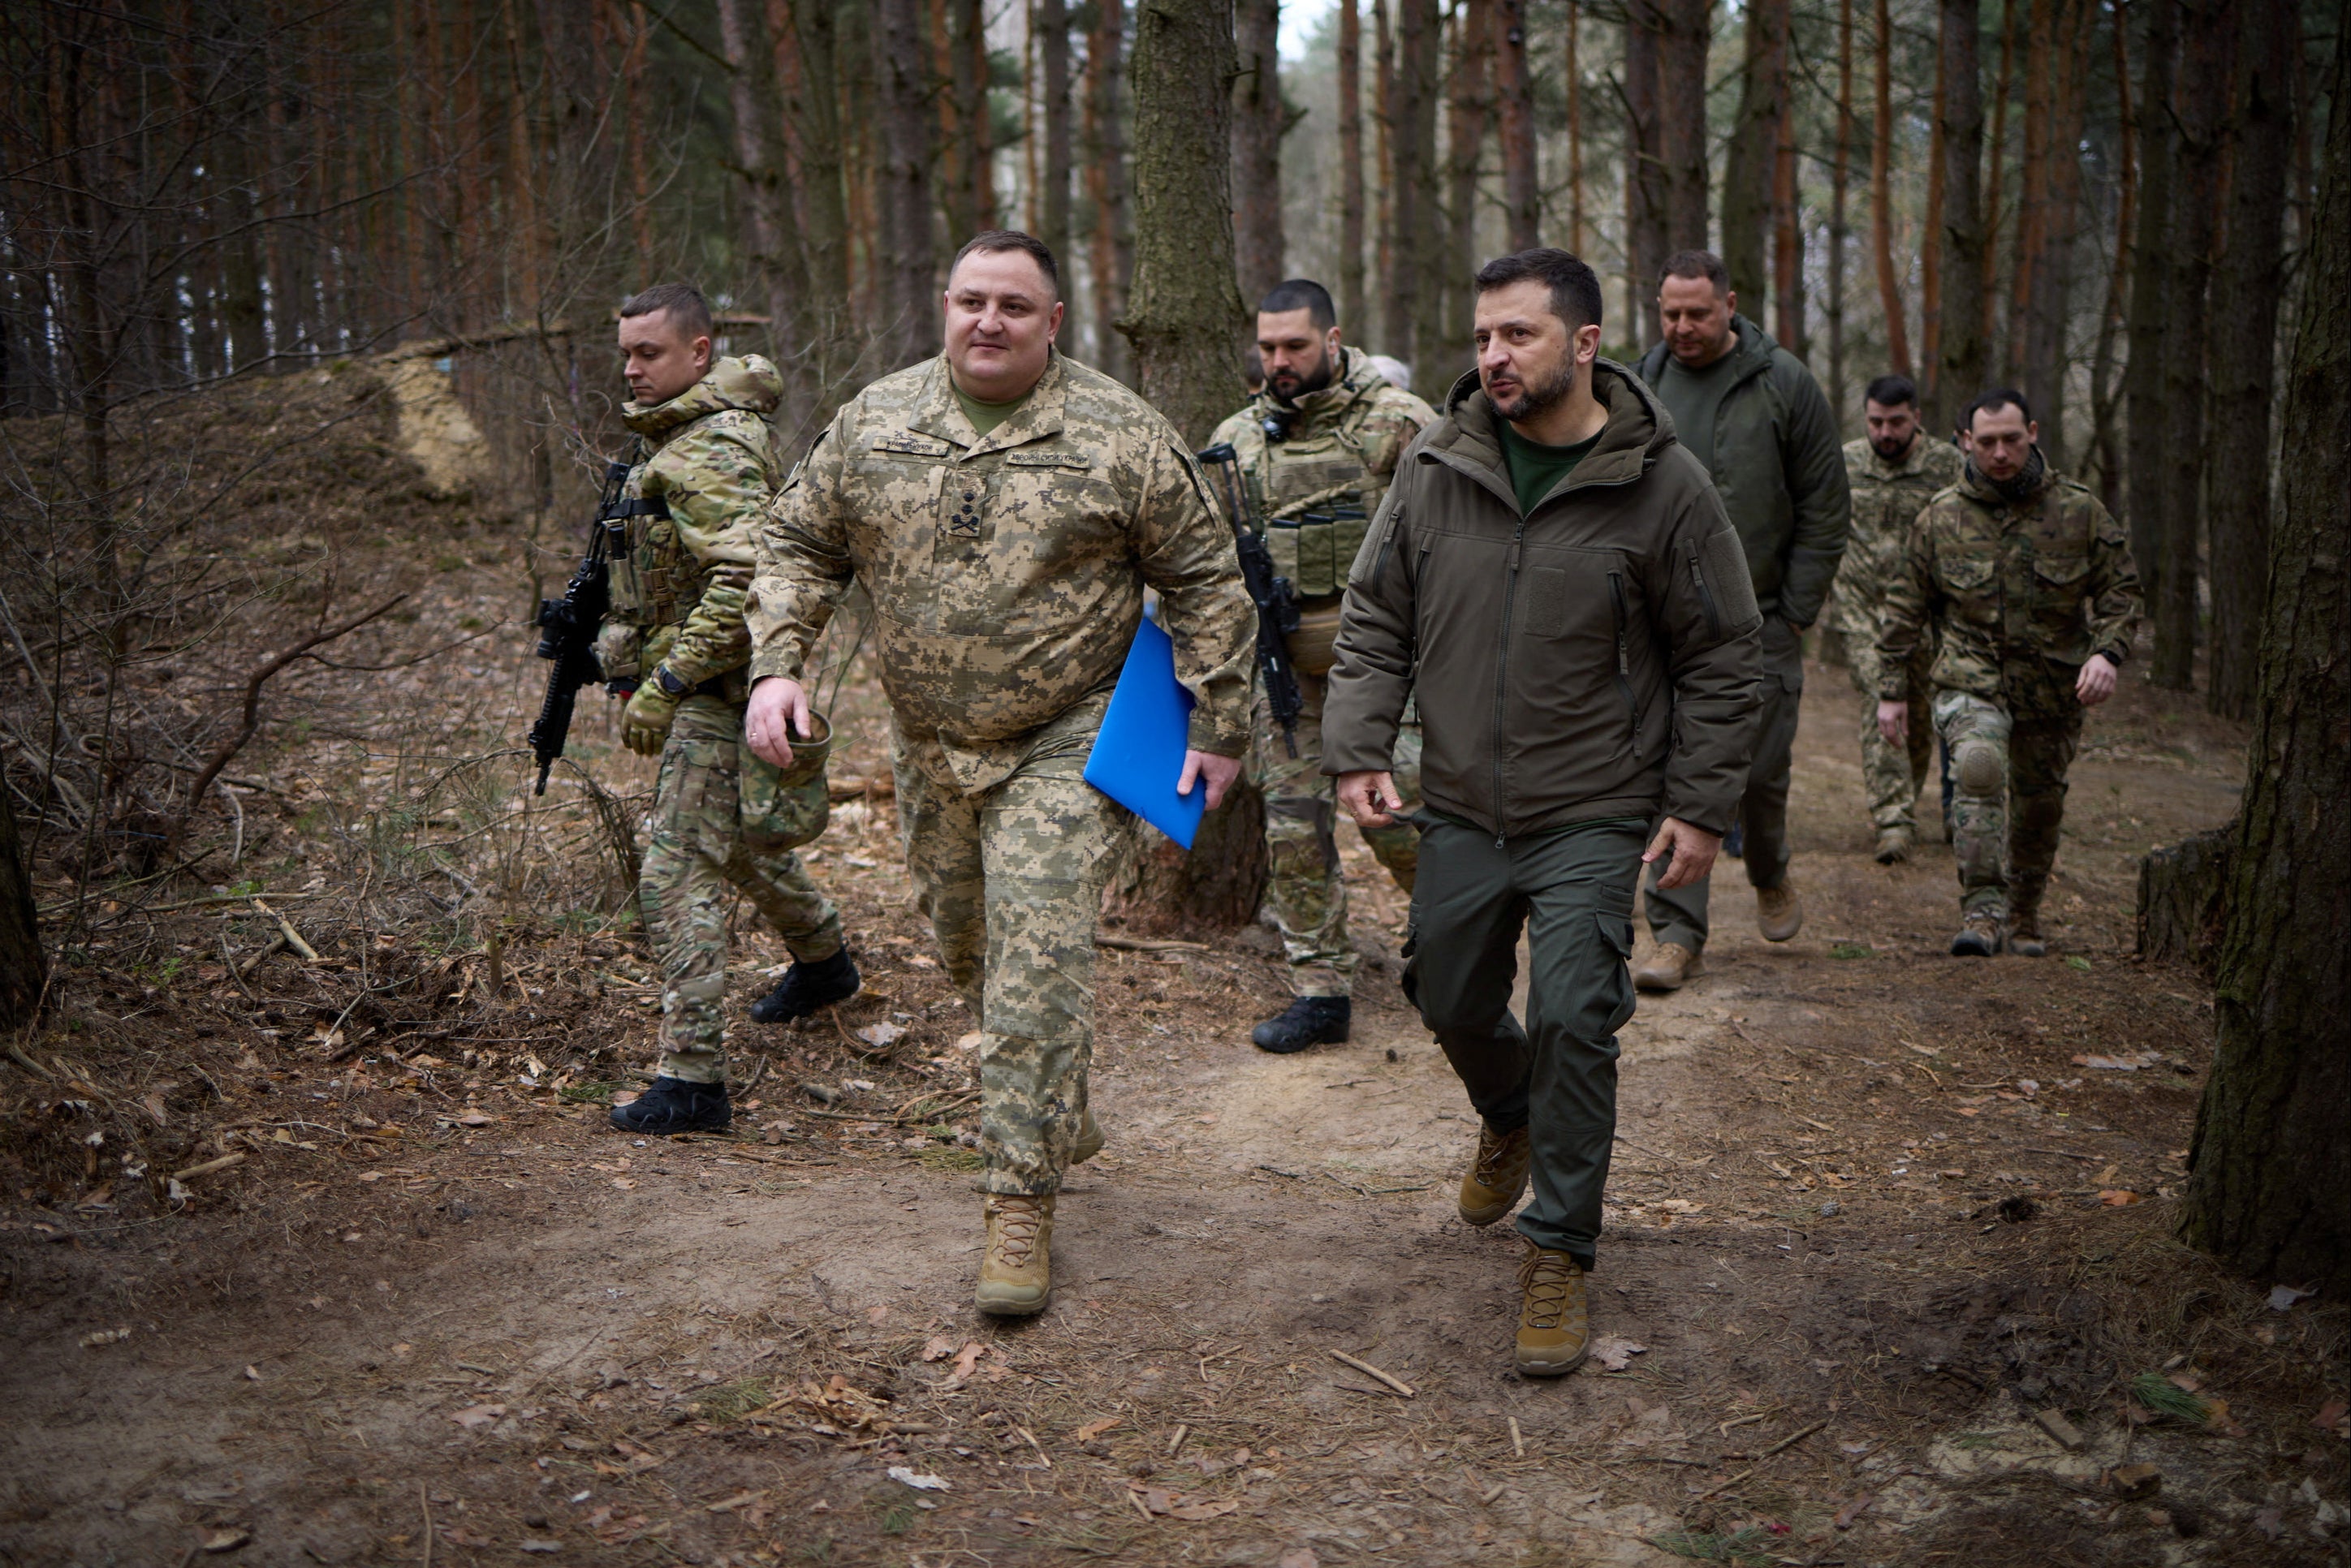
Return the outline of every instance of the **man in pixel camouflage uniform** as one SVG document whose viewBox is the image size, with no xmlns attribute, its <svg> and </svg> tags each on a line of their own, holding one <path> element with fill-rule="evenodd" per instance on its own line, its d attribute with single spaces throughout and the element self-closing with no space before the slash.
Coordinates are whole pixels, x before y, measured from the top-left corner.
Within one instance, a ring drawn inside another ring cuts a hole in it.
<svg viewBox="0 0 2351 1568">
<path fill-rule="evenodd" d="M 1437 416 L 1425 401 L 1389 384 L 1362 350 L 1343 346 L 1332 297 L 1320 284 L 1300 278 L 1279 285 L 1259 306 L 1257 348 L 1268 377 L 1265 389 L 1217 429 L 1213 441 L 1235 447 L 1276 566 L 1299 599 L 1301 627 L 1289 644 L 1303 704 L 1295 724 L 1296 757 L 1277 732 L 1262 693 L 1253 707 L 1251 772 L 1266 796 L 1270 902 L 1282 933 L 1295 1000 L 1285 1012 L 1255 1027 L 1253 1042 L 1264 1051 L 1288 1053 L 1349 1037 L 1352 981 L 1358 961 L 1347 930 L 1345 887 L 1339 869 L 1333 784 L 1320 770 L 1322 709 L 1347 571 L 1405 446 Z M 1417 831 L 1400 820 L 1389 826 L 1358 829 L 1399 887 L 1411 893 L 1417 850 Z M 1421 740 L 1416 714 L 1408 713 L 1399 731 L 1393 769 L 1397 786 L 1416 808 Z"/>
<path fill-rule="evenodd" d="M 1907 545 L 1910 525 L 1936 493 L 1961 479 L 1965 460 L 1954 444 L 1928 436 L 1920 427 L 1915 386 L 1907 377 L 1886 374 L 1870 382 L 1864 400 L 1867 435 L 1844 444 L 1844 454 L 1852 497 L 1851 531 L 1833 593 L 1832 609 L 1845 643 L 1855 688 L 1873 701 L 1860 733 L 1867 804 L 1876 833 L 1876 857 L 1881 865 L 1906 861 L 1916 841 L 1915 804 L 1930 765 L 1934 739 L 1925 723 L 1908 729 L 1907 753 L 1887 742 L 1876 723 L 1874 702 L 1883 685 L 1876 652 L 1879 609 Z M 1906 702 L 1923 705 L 1928 700 L 1933 644 L 1922 639 L 1907 669 Z"/>
<path fill-rule="evenodd" d="M 1991 956 L 2002 949 L 2034 957 L 2047 950 L 2039 911 L 2059 840 L 2068 768 L 2079 743 L 2084 711 L 2112 695 L 2140 611 L 2141 595 L 2125 531 L 2084 485 L 2047 469 L 2023 395 L 2004 389 L 1981 394 L 1963 415 L 1968 462 L 1962 481 L 1938 493 L 1917 519 L 1885 598 L 1879 639 L 1879 723 L 1888 743 L 1900 747 L 1910 722 L 1907 666 L 1931 630 L 1940 638 L 1932 666 L 1932 718 L 1954 772 L 1953 840 L 1961 889 L 1962 927 L 1950 944 L 1953 954 Z"/>
<path fill-rule="evenodd" d="M 806 713 L 803 663 L 843 592 L 862 578 L 873 600 L 880 669 L 893 709 L 893 762 L 907 862 L 949 976 L 979 1022 L 985 1239 L 976 1303 L 989 1314 L 1032 1314 L 1048 1304 L 1053 1201 L 1066 1166 L 1100 1147 L 1088 1106 L 1096 927 L 1105 876 L 1134 819 L 1082 779 L 1082 771 L 1141 617 L 1144 587 L 1156 589 L 1180 679 L 1196 699 L 1180 793 L 1205 786 L 1212 807 L 1238 776 L 1246 745 L 1253 618 L 1231 544 L 1190 452 L 1168 421 L 1123 386 L 1053 351 L 1063 311 L 1053 254 L 1030 236 L 998 231 L 977 235 L 956 255 L 946 294 L 945 353 L 873 383 L 845 405 L 773 504 L 758 535 L 750 744 L 778 764 L 792 755 L 784 725 Z"/>
<path fill-rule="evenodd" d="M 836 914 L 791 851 L 822 833 L 829 809 L 822 747 L 810 747 L 788 774 L 741 746 L 750 640 L 743 612 L 753 564 L 752 524 L 776 487 L 769 417 L 781 393 L 776 369 L 760 356 L 713 359 L 712 318 L 702 295 L 686 285 L 661 285 L 624 303 L 618 332 L 632 397 L 622 415 L 640 444 L 625 489 L 625 543 L 611 553 L 611 606 L 596 649 L 611 689 L 632 693 L 622 719 L 622 741 L 634 752 L 661 757 L 650 838 L 642 862 L 639 901 L 664 977 L 661 1074 L 643 1096 L 611 1113 L 615 1127 L 644 1135 L 724 1129 L 731 1121 L 724 1075 L 724 1004 L 729 884 L 746 893 L 782 936 L 796 962 L 754 1015 L 789 1019 L 855 993 L 860 982 Z"/>
</svg>

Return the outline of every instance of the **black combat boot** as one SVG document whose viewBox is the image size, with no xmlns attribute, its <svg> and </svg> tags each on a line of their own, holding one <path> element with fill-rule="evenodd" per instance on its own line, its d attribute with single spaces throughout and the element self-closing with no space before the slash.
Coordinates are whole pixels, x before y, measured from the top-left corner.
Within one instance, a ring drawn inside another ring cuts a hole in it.
<svg viewBox="0 0 2351 1568">
<path fill-rule="evenodd" d="M 631 1104 L 613 1106 L 609 1115 L 612 1126 L 622 1132 L 641 1135 L 664 1136 L 694 1131 L 724 1132 L 731 1126 L 731 1110 L 724 1084 L 701 1084 L 662 1075 Z"/>
<path fill-rule="evenodd" d="M 775 988 L 752 1004 L 748 1012 L 754 1021 L 769 1023 L 789 1023 L 856 995 L 862 985 L 860 973 L 845 945 L 832 956 L 820 961 L 793 963 Z"/>
<path fill-rule="evenodd" d="M 1254 1044 L 1271 1054 L 1293 1054 L 1322 1043 L 1343 1043 L 1348 1039 L 1351 1021 L 1351 1000 L 1343 997 L 1297 997 L 1281 1015 L 1258 1025 L 1251 1035 Z"/>
</svg>

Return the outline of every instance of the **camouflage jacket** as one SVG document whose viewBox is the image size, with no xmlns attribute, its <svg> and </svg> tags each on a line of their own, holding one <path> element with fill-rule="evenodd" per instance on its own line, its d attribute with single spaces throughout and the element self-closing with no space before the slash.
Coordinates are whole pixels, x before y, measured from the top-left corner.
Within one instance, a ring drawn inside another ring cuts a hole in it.
<svg viewBox="0 0 2351 1568">
<path fill-rule="evenodd" d="M 1901 462 L 1888 462 L 1865 437 L 1845 443 L 1843 451 L 1853 500 L 1847 548 L 1835 580 L 1833 603 L 1836 627 L 1855 647 L 1875 648 L 1879 608 L 1906 549 L 1910 525 L 1936 493 L 1961 480 L 1966 461 L 1953 443 L 1930 438 L 1922 430 Z"/>
<path fill-rule="evenodd" d="M 632 402 L 622 406 L 623 423 L 643 441 L 643 451 L 626 483 L 626 496 L 665 504 L 667 516 L 640 515 L 628 520 L 628 547 L 613 560 L 611 620 L 597 649 L 610 680 L 647 678 L 661 665 L 689 687 L 743 668 L 751 654 L 744 607 L 755 562 L 753 536 L 761 510 L 774 492 L 777 476 L 768 418 L 779 401 L 782 383 L 773 365 L 761 356 L 720 358 L 704 378 L 672 400 L 649 408 Z"/>
<path fill-rule="evenodd" d="M 2041 489 L 2021 504 L 2007 503 L 1970 468 L 1959 483 L 1939 492 L 1914 521 L 1901 561 L 1888 584 L 1880 616 L 1881 699 L 1903 701 L 1906 662 L 1931 626 L 1941 637 L 1930 676 L 1936 687 L 1966 691 L 2033 712 L 2062 711 L 2072 700 L 2070 673 L 2095 652 L 2119 665 L 2127 658 L 2142 597 L 2126 533 L 2085 486 L 2052 472 Z"/>
<path fill-rule="evenodd" d="M 1262 391 L 1218 426 L 1213 439 L 1234 446 L 1252 493 L 1260 527 L 1268 527 L 1279 570 L 1308 598 L 1341 593 L 1356 548 L 1385 493 L 1404 449 L 1438 416 L 1426 401 L 1385 380 L 1361 349 L 1343 348 L 1339 370 L 1331 385 L 1287 404 Z M 1279 441 L 1270 441 L 1263 424 L 1269 417 L 1290 419 L 1288 434 Z M 1332 532 L 1329 541 L 1297 537 L 1321 528 Z M 1333 519 L 1331 513 L 1351 507 L 1358 515 Z"/>
<path fill-rule="evenodd" d="M 754 678 L 799 677 L 815 642 L 853 577 L 872 595 L 881 675 L 903 737 L 938 743 L 956 785 L 982 789 L 1010 776 L 1037 730 L 1114 685 L 1142 613 L 1144 587 L 1155 589 L 1175 643 L 1176 674 L 1195 698 L 1189 744 L 1227 756 L 1246 751 L 1254 621 L 1233 549 L 1191 454 L 1168 421 L 1121 383 L 1056 353 L 1022 407 L 982 438 L 958 407 L 943 357 L 883 378 L 845 404 L 770 506 L 758 532 L 758 567 L 750 600 Z"/>
</svg>

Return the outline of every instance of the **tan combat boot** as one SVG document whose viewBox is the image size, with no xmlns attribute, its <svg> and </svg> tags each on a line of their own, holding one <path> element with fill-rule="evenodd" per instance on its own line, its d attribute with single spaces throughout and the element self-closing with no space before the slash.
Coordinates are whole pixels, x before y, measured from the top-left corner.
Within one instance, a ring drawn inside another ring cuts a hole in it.
<svg viewBox="0 0 2351 1568">
<path fill-rule="evenodd" d="M 1458 1209 L 1463 1220 L 1474 1226 L 1487 1226 L 1503 1218 L 1515 1204 L 1526 1187 L 1531 1159 L 1530 1130 L 1525 1126 L 1505 1135 L 1497 1135 L 1481 1124 L 1476 1160 L 1461 1180 Z"/>
<path fill-rule="evenodd" d="M 1791 881 L 1784 881 L 1778 888 L 1756 889 L 1759 929 L 1765 940 L 1783 943 L 1795 937 L 1802 929 L 1802 914 L 1801 901 Z"/>
<path fill-rule="evenodd" d="M 2006 934 L 2005 945 L 2008 951 L 2020 956 L 2034 958 L 2045 956 L 2047 951 L 2046 940 L 2038 924 L 2037 910 L 2018 909 L 2013 911 Z"/>
<path fill-rule="evenodd" d="M 1960 930 L 1952 940 L 1949 950 L 1954 956 L 1994 956 L 2001 951 L 2005 936 L 2004 922 L 1999 913 L 1990 910 L 1975 910 L 1965 914 Z"/>
<path fill-rule="evenodd" d="M 1881 829 L 1877 835 L 1875 854 L 1876 862 L 1882 865 L 1891 865 L 1908 861 L 1914 844 L 1914 836 L 1910 828 L 1897 826 Z"/>
<path fill-rule="evenodd" d="M 1516 1340 L 1516 1368 L 1522 1376 L 1543 1377 L 1563 1376 L 1583 1364 L 1589 1350 L 1589 1323 L 1583 1267 L 1566 1252 L 1540 1249 L 1531 1244 L 1518 1273 L 1522 1291 L 1521 1316 Z"/>
<path fill-rule="evenodd" d="M 1680 943 L 1667 942 L 1656 945 L 1646 961 L 1635 967 L 1633 977 L 1637 989 L 1654 992 L 1672 992 L 1705 972 L 1700 956 Z"/>
<path fill-rule="evenodd" d="M 1099 1154 L 1105 1145 L 1105 1137 L 1090 1106 L 1082 1115 L 1081 1122 L 1072 1147 L 1070 1160 L 1071 1164 L 1082 1163 Z"/>
<path fill-rule="evenodd" d="M 984 1207 L 986 1239 L 975 1300 L 979 1311 L 997 1315 L 1030 1315 L 1043 1311 L 1048 1303 L 1050 1289 L 1050 1244 L 1055 1199 L 1053 1195 L 987 1194 Z"/>
</svg>

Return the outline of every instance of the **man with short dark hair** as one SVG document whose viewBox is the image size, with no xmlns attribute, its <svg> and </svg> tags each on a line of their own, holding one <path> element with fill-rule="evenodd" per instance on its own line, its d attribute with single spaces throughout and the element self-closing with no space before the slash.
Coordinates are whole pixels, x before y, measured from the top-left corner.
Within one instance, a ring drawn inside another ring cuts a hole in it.
<svg viewBox="0 0 2351 1568">
<path fill-rule="evenodd" d="M 1876 833 L 1875 857 L 1881 865 L 1907 860 L 1915 844 L 1915 804 L 1932 759 L 1933 738 L 1925 724 L 1910 727 L 1907 754 L 1888 743 L 1876 722 L 1874 701 L 1885 683 L 1876 653 L 1879 611 L 1907 545 L 1909 528 L 1928 502 L 1961 477 L 1965 461 L 1955 445 L 1928 436 L 1919 426 L 1916 388 L 1907 377 L 1888 373 L 1871 381 L 1865 396 L 1865 436 L 1846 443 L 1843 452 L 1853 501 L 1850 541 L 1836 579 L 1830 614 L 1844 639 L 1855 686 L 1872 701 L 1861 729 L 1864 777 L 1870 815 Z M 1922 705 L 1928 699 L 1932 645 L 1922 640 L 1907 670 L 1908 702 Z"/>
<path fill-rule="evenodd" d="M 1348 930 L 1346 888 L 1340 868 L 1332 783 L 1322 774 L 1320 744 L 1326 686 L 1346 572 L 1404 449 L 1437 415 L 1425 401 L 1389 384 L 1360 349 L 1343 344 L 1332 297 L 1320 283 L 1294 278 L 1278 286 L 1259 303 L 1256 348 L 1267 381 L 1261 391 L 1218 427 L 1212 440 L 1233 446 L 1277 569 L 1298 601 L 1301 628 L 1288 641 L 1303 705 L 1294 725 L 1296 754 L 1291 755 L 1260 693 L 1253 708 L 1252 775 L 1266 797 L 1266 827 L 1270 869 L 1267 896 L 1283 939 L 1293 1000 L 1281 1014 L 1256 1024 L 1251 1039 L 1259 1048 L 1281 1054 L 1349 1038 L 1353 977 L 1359 961 Z M 1360 830 L 1377 858 L 1407 895 L 1413 885 L 1417 835 L 1402 824 Z M 1399 732 L 1394 767 L 1408 798 L 1416 798 L 1419 737 L 1416 719 L 1408 712 Z"/>
<path fill-rule="evenodd" d="M 950 979 L 978 1025 L 984 1241 L 975 1301 L 987 1313 L 1024 1316 L 1048 1305 L 1054 1201 L 1066 1167 L 1102 1147 L 1088 1102 L 1096 930 L 1104 880 L 1134 818 L 1083 780 L 1083 771 L 1140 620 L 1145 587 L 1156 590 L 1177 677 L 1195 698 L 1179 794 L 1203 789 L 1213 808 L 1238 774 L 1249 737 L 1249 669 L 1255 625 L 1232 545 L 1193 457 L 1169 422 L 1124 386 L 1056 352 L 1063 309 L 1052 253 L 1029 235 L 995 231 L 964 246 L 946 282 L 943 355 L 875 381 L 845 404 L 771 505 L 758 539 L 749 741 L 761 754 L 784 763 L 806 728 L 805 662 L 844 592 L 861 579 L 872 597 L 879 669 L 892 708 L 893 765 L 907 864 Z"/>
<path fill-rule="evenodd" d="M 1721 260 L 1704 251 L 1683 251 L 1667 258 L 1656 295 L 1664 337 L 1636 367 L 1671 415 L 1676 435 L 1706 466 L 1741 541 L 1763 619 L 1763 707 L 1753 760 L 1739 815 L 1748 879 L 1756 890 L 1759 928 L 1767 940 L 1786 941 L 1802 929 L 1802 904 L 1788 874 L 1786 805 L 1803 675 L 1801 634 L 1819 615 L 1845 546 L 1850 499 L 1835 421 L 1826 400 L 1803 364 L 1739 312 Z M 1655 947 L 1635 973 L 1643 989 L 1670 992 L 1700 972 L 1709 926 L 1708 881 L 1677 889 L 1660 887 L 1653 877 L 1644 891 Z"/>
<path fill-rule="evenodd" d="M 1583 1276 L 1593 1265 L 1615 1123 L 1616 1032 L 1635 1010 L 1627 971 L 1635 886 L 1646 861 L 1672 889 L 1704 876 L 1733 816 L 1750 753 L 1761 626 L 1741 546 L 1701 465 L 1681 447 L 1654 394 L 1625 368 L 1597 359 L 1602 296 L 1590 266 L 1548 247 L 1490 261 L 1476 276 L 1477 369 L 1453 386 L 1445 416 L 1409 449 L 1351 572 L 1326 712 L 1323 770 L 1337 776 L 1339 802 L 1361 826 L 1387 826 L 1405 804 L 1390 769 L 1406 696 L 1416 695 L 1423 719 L 1421 842 L 1405 985 L 1466 1086 L 1483 1126 L 1458 1203 L 1468 1224 L 1491 1224 L 1510 1211 L 1531 1177 L 1515 1365 L 1524 1376 L 1560 1376 L 1583 1363 L 1590 1334 Z M 1524 1027 L 1510 1011 L 1521 927 L 1531 948 L 1530 1000 Z"/>
<path fill-rule="evenodd" d="M 1881 612 L 1878 722 L 1888 743 L 1899 746 L 1913 719 L 1904 672 L 1919 648 L 1934 637 L 1932 719 L 1953 770 L 1952 835 L 1961 889 L 1962 926 L 1949 946 L 1953 955 L 1991 957 L 2003 949 L 2034 958 L 2047 951 L 2039 910 L 2059 841 L 2068 768 L 2078 746 L 2085 710 L 2112 696 L 2140 613 L 2141 595 L 2126 532 L 2085 485 L 2048 469 L 2024 396 L 2004 388 L 1980 395 L 1962 416 L 1968 448 L 1963 480 L 1939 493 L 1916 520 Z"/>
<path fill-rule="evenodd" d="M 629 694 L 621 732 L 629 749 L 660 759 L 649 838 L 642 860 L 638 901 L 663 974 L 661 1073 L 642 1095 L 609 1113 L 621 1130 L 653 1136 L 726 1128 L 732 1119 L 726 1084 L 724 1004 L 731 888 L 742 889 L 783 938 L 794 961 L 784 978 L 752 1011 L 762 1021 L 787 1021 L 855 994 L 861 981 L 836 915 L 792 851 L 822 833 L 830 812 L 821 746 L 784 774 L 742 746 L 750 639 L 744 618 L 755 522 L 777 486 L 770 419 L 782 389 L 775 368 L 761 356 L 713 358 L 712 317 L 700 291 L 681 283 L 648 288 L 622 304 L 618 336 L 631 397 L 621 415 L 638 442 L 610 556 L 611 607 L 596 644 L 600 668 L 612 692 Z"/>
</svg>

